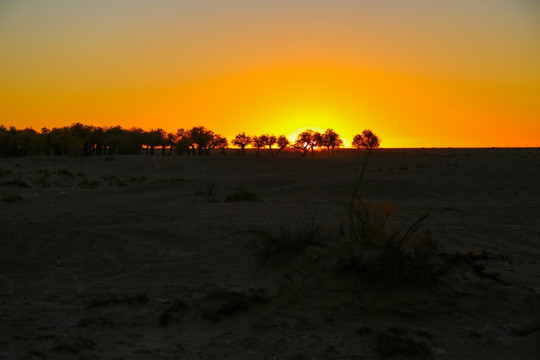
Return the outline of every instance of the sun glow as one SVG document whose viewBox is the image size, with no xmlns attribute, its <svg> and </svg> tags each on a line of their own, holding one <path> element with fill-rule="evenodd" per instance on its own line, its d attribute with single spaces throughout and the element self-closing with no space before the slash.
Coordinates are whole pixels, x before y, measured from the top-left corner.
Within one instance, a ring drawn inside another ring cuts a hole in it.
<svg viewBox="0 0 540 360">
<path fill-rule="evenodd" d="M 290 112 L 290 115 L 283 116 L 280 120 L 281 123 L 280 128 L 282 129 L 282 133 L 286 135 L 291 142 L 294 142 L 300 132 L 310 129 L 314 131 L 323 133 L 326 129 L 336 127 L 340 121 L 334 116 L 328 113 L 320 112 L 312 112 L 299 110 L 296 112 Z"/>
<path fill-rule="evenodd" d="M 201 125 L 231 140 L 237 133 L 285 135 L 294 141 L 298 133 L 306 129 L 321 131 L 331 128 L 341 136 L 347 147 L 354 135 L 368 127 L 380 137 L 384 147 L 427 147 L 538 146 L 540 136 L 539 107 L 540 80 L 537 7 L 527 11 L 519 5 L 525 1 L 504 2 L 472 1 L 480 6 L 442 2 L 388 0 L 394 5 L 375 1 L 308 2 L 256 1 L 247 6 L 234 6 L 224 1 L 174 2 L 159 0 L 146 4 L 130 1 L 72 2 L 28 0 L 1 7 L 0 36 L 0 124 L 22 128 L 62 127 L 77 122 L 97 126 L 141 127 L 146 130 L 158 127 L 170 132 Z"/>
</svg>

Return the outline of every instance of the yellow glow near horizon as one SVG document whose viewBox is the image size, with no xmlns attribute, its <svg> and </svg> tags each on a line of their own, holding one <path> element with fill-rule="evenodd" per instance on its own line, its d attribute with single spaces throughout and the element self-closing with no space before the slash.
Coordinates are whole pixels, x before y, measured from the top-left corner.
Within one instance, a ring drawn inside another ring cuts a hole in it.
<svg viewBox="0 0 540 360">
<path fill-rule="evenodd" d="M 195 2 L 176 2 L 156 0 L 149 4 L 129 0 L 78 2 L 26 0 L 0 2 L 0 122 L 6 126 L 43 128 L 65 126 L 77 122 L 89 125 L 152 128 L 160 127 L 168 131 L 202 125 L 230 139 L 238 133 L 288 135 L 293 142 L 296 134 L 308 128 L 321 131 L 331 128 L 341 135 L 348 147 L 353 136 L 367 127 L 380 136 L 384 147 L 442 147 L 539 146 L 540 139 L 540 49 L 537 45 L 540 36 L 539 3 L 531 0 L 499 1 L 436 2 L 423 0 L 353 1 L 338 0 L 330 2 L 300 0 L 288 1 L 202 0 Z"/>
</svg>

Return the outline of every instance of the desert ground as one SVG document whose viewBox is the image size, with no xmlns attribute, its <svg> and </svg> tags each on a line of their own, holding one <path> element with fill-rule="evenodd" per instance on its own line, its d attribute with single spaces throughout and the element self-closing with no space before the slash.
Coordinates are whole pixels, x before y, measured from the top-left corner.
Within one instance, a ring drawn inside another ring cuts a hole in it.
<svg viewBox="0 0 540 360">
<path fill-rule="evenodd" d="M 352 270 L 343 249 L 359 249 L 348 237 L 350 196 L 362 166 L 363 154 L 340 150 L 333 159 L 321 154 L 313 158 L 283 153 L 280 157 L 219 155 L 204 157 L 172 156 L 109 156 L 78 158 L 46 156 L 0 159 L 0 359 L 539 359 L 540 351 L 540 149 L 378 149 L 371 158 L 358 194 L 374 203 L 383 202 L 397 210 L 388 225 L 403 232 L 425 213 L 429 216 L 421 223 L 438 247 L 430 256 L 433 277 L 402 280 L 379 278 L 377 271 Z"/>
</svg>

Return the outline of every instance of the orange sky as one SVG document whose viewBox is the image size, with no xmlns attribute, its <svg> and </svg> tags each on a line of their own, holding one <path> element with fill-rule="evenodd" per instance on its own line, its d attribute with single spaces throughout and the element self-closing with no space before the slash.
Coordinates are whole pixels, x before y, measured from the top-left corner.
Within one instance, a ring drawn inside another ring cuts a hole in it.
<svg viewBox="0 0 540 360">
<path fill-rule="evenodd" d="M 202 0 L 189 2 L 165 0 L 69 1 L 7 0 L 0 3 L 0 122 L 7 126 L 42 128 L 68 125 L 75 122 L 101 126 L 113 125 L 136 126 L 146 129 L 161 127 L 169 131 L 203 125 L 229 138 L 242 131 L 252 134 L 268 133 L 293 135 L 306 128 L 322 130 L 333 127 L 348 143 L 353 135 L 368 127 L 380 136 L 384 147 L 539 146 L 540 139 L 540 4 L 533 0 L 460 0 L 446 3 L 424 0 L 398 1 L 309 0 L 295 1 Z"/>
</svg>

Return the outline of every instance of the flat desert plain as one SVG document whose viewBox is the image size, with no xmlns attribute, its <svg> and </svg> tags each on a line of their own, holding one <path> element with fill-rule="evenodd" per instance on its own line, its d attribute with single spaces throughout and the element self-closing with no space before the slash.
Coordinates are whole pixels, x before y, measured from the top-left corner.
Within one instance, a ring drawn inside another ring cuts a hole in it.
<svg viewBox="0 0 540 360">
<path fill-rule="evenodd" d="M 323 154 L 302 159 L 297 153 L 282 153 L 279 157 L 218 155 L 203 157 L 171 156 L 32 157 L 0 159 L 0 359 L 539 359 L 540 351 L 540 149 L 380 149 L 372 155 L 358 194 L 373 204 L 383 203 L 371 215 L 375 218 L 396 213 L 386 222 L 387 230 L 399 229 L 403 235 L 414 222 L 428 213 L 418 233 L 427 230 L 436 246 L 421 270 L 416 261 L 401 268 L 365 254 L 384 254 L 385 248 L 362 248 L 351 237 L 348 210 L 352 190 L 362 168 L 363 154 L 342 150 L 332 159 Z M 410 276 L 410 267 L 418 270 L 421 276 Z"/>
</svg>

